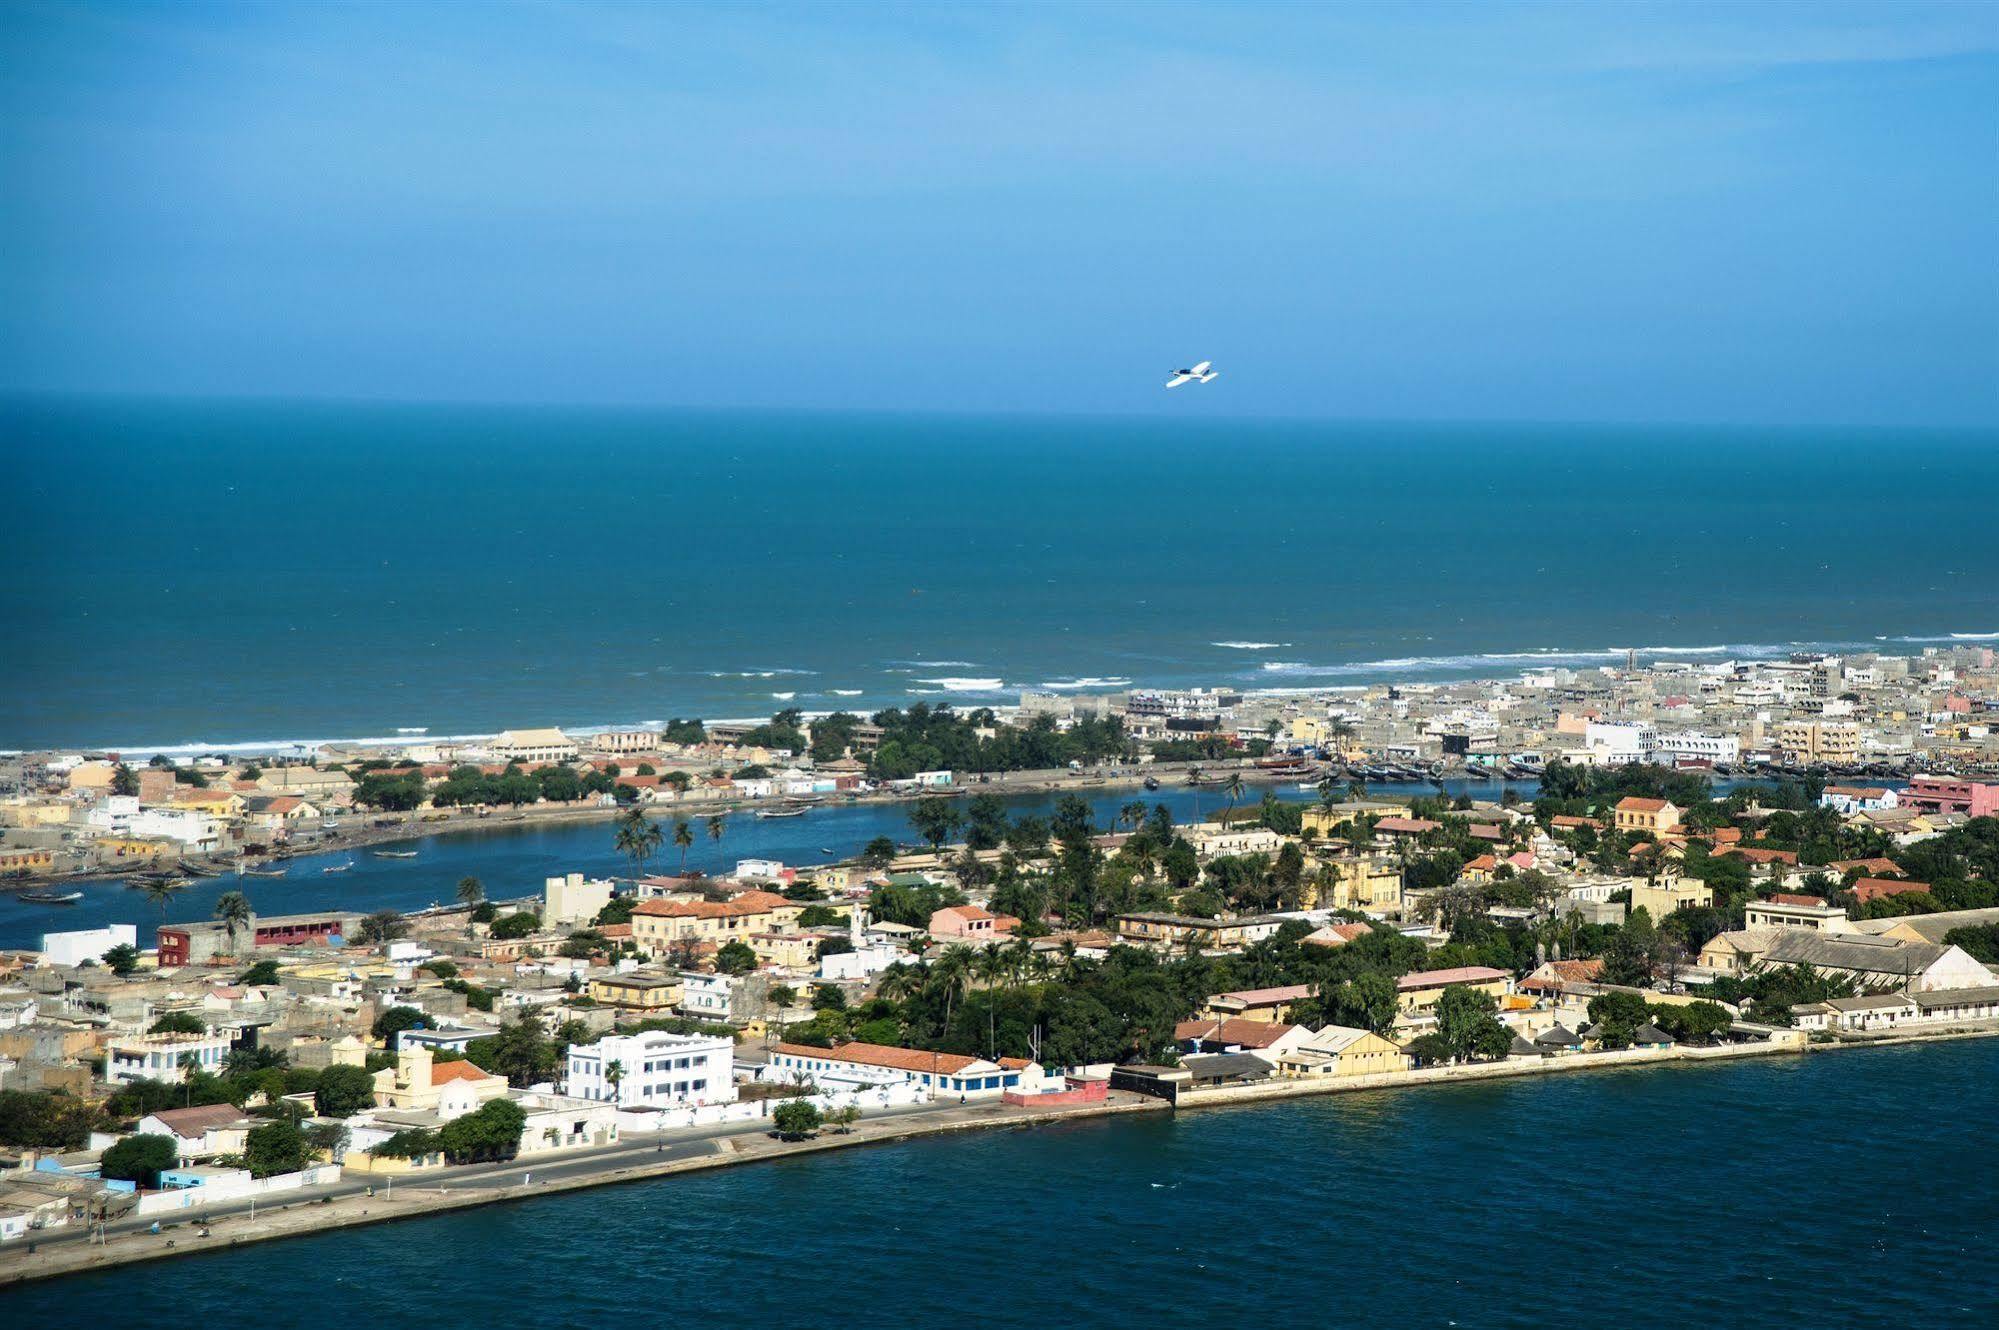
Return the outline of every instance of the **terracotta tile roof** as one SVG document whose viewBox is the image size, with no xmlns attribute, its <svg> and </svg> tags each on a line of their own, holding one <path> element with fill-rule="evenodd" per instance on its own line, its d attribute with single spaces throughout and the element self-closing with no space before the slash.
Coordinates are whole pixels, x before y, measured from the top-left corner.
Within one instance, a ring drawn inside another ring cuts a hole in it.
<svg viewBox="0 0 1999 1330">
<path fill-rule="evenodd" d="M 1285 986 L 1227 992 L 1216 996 L 1220 998 L 1232 999 L 1248 1005 L 1263 1005 L 1294 1001 L 1310 996 L 1312 989 L 1310 985 L 1289 985 Z"/>
<path fill-rule="evenodd" d="M 1885 897 L 1914 892 L 1929 892 L 1931 888 L 1929 883 L 1924 882 L 1863 877 L 1854 882 L 1852 889 L 1857 899 L 1863 902 Z"/>
<path fill-rule="evenodd" d="M 1220 1042 L 1248 1049 L 1270 1047 L 1298 1027 L 1294 1025 L 1237 1018 L 1222 1020 L 1200 1019 L 1178 1022 L 1175 1027 L 1175 1041 Z"/>
<path fill-rule="evenodd" d="M 1634 796 L 1626 796 L 1616 806 L 1617 811 L 1626 812 L 1641 812 L 1654 813 L 1662 811 L 1667 807 L 1667 800 Z"/>
<path fill-rule="evenodd" d="M 480 1082 L 496 1078 L 468 1060 L 460 1059 L 441 1063 L 434 1063 L 431 1072 L 431 1082 L 433 1086 L 457 1082 Z"/>
<path fill-rule="evenodd" d="M 1437 970 L 1413 972 L 1397 979 L 1397 988 L 1403 991 L 1468 983 L 1487 983 L 1506 979 L 1509 975 L 1504 971 L 1484 966 L 1464 966 Z"/>
<path fill-rule="evenodd" d="M 747 891 L 725 902 L 651 900 L 642 902 L 634 908 L 633 914 L 651 917 L 716 919 L 725 918 L 740 918 L 772 913 L 775 909 L 794 904 L 785 898 L 768 892 Z"/>
<path fill-rule="evenodd" d="M 891 1046 L 854 1042 L 831 1048 L 780 1043 L 771 1051 L 796 1056 L 827 1059 L 918 1073 L 930 1073 L 933 1069 L 940 1074 L 956 1076 L 971 1066 L 985 1063 L 985 1059 L 962 1055 Z M 1028 1064 L 1022 1059 L 1000 1059 L 998 1065 L 1010 1069 L 1018 1069 Z"/>
<path fill-rule="evenodd" d="M 1782 863 L 1789 865 L 1798 864 L 1797 852 L 1754 847 L 1732 846 L 1715 852 L 1715 857 L 1740 856 L 1756 864 Z"/>
<path fill-rule="evenodd" d="M 1402 817 L 1383 817 L 1374 824 L 1376 832 L 1419 834 L 1438 829 L 1443 825 L 1433 820 Z"/>
<path fill-rule="evenodd" d="M 1807 894 L 1793 893 L 1774 893 L 1765 898 L 1768 902 L 1783 905 L 1806 906 L 1822 906 L 1826 902 L 1819 897 Z"/>
<path fill-rule="evenodd" d="M 1827 866 L 1842 874 L 1857 871 L 1871 877 L 1877 878 L 1900 874 L 1899 866 L 1891 859 L 1883 857 L 1834 861 Z"/>
</svg>

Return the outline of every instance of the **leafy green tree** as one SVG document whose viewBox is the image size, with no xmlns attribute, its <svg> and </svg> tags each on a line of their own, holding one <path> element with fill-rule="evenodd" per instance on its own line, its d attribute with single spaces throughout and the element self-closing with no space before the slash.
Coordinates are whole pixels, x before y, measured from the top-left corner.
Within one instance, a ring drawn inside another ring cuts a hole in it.
<svg viewBox="0 0 1999 1330">
<path fill-rule="evenodd" d="M 963 822 L 960 812 L 950 800 L 935 796 L 927 796 L 918 800 L 910 807 L 909 820 L 920 836 L 931 844 L 933 852 L 940 850 L 943 843 L 955 833 Z"/>
<path fill-rule="evenodd" d="M 374 1101 L 372 1076 L 361 1067 L 346 1065 L 336 1065 L 324 1069 L 314 1090 L 314 1107 L 321 1116 L 345 1118 L 372 1106 Z"/>
<path fill-rule="evenodd" d="M 861 853 L 861 861 L 863 865 L 875 870 L 886 868 L 897 857 L 897 848 L 894 841 L 885 836 L 877 836 L 868 842 Z"/>
<path fill-rule="evenodd" d="M 207 1033 L 207 1023 L 191 1011 L 171 1011 L 157 1018 L 148 1030 L 153 1034 L 173 1034 L 202 1035 Z"/>
<path fill-rule="evenodd" d="M 301 1127 L 289 1121 L 272 1121 L 252 1129 L 247 1135 L 244 1153 L 245 1165 L 256 1178 L 298 1171 L 312 1162 L 312 1148 Z"/>
<path fill-rule="evenodd" d="M 125 976 L 135 972 L 143 955 L 135 945 L 120 943 L 106 950 L 101 957 L 103 963 L 116 975 Z"/>
<path fill-rule="evenodd" d="M 409 929 L 408 922 L 400 912 L 386 909 L 370 913 L 361 920 L 356 930 L 356 942 L 371 946 L 389 942 L 407 936 Z"/>
<path fill-rule="evenodd" d="M 429 1016 L 419 1008 L 406 1005 L 397 1005 L 389 1008 L 378 1015 L 372 1026 L 372 1034 L 392 1049 L 396 1048 L 397 1037 L 403 1030 L 427 1028 L 429 1024 Z"/>
<path fill-rule="evenodd" d="M 503 1076 L 514 1086 L 526 1086 L 547 1078 L 555 1071 L 557 1063 L 554 1045 L 536 1024 L 523 1020 L 504 1025 L 490 1038 L 474 1041 L 467 1051 L 474 1061 L 492 1073 Z"/>
<path fill-rule="evenodd" d="M 782 1103 L 773 1111 L 772 1122 L 779 1136 L 787 1140 L 798 1140 L 806 1138 L 818 1129 L 822 1121 L 820 1109 L 803 1099 L 791 1099 Z"/>
<path fill-rule="evenodd" d="M 518 1152 L 526 1118 L 525 1111 L 510 1099 L 501 1098 L 488 1101 L 477 1110 L 446 1123 L 437 1133 L 437 1141 L 452 1164 L 512 1159 Z"/>
<path fill-rule="evenodd" d="M 493 938 L 503 940 L 516 940 L 530 936 L 541 929 L 541 920 L 538 913 L 522 910 L 497 919 L 490 925 L 489 932 Z"/>
<path fill-rule="evenodd" d="M 739 939 L 732 939 L 719 949 L 715 958 L 716 969 L 721 973 L 731 975 L 747 974 L 758 967 L 758 959 L 753 949 Z"/>
<path fill-rule="evenodd" d="M 130 1181 L 145 1189 L 157 1188 L 159 1171 L 172 1168 L 178 1163 L 178 1152 L 173 1140 L 167 1136 L 145 1133 L 124 1137 L 106 1149 L 100 1159 L 100 1174 L 103 1178 Z"/>
<path fill-rule="evenodd" d="M 1651 1020 L 1651 1007 L 1641 994 L 1630 992 L 1607 992 L 1592 998 L 1588 1005 L 1588 1016 L 1604 1048 L 1619 1049 L 1630 1047 L 1638 1028 Z"/>
<path fill-rule="evenodd" d="M 1496 1017 L 1496 1002 L 1490 993 L 1464 985 L 1453 985 L 1445 989 L 1437 1003 L 1438 1033 L 1452 1057 L 1460 1059 L 1504 1057 L 1511 1044 L 1511 1034 Z"/>
<path fill-rule="evenodd" d="M 246 986 L 270 986 L 280 982 L 280 967 L 275 960 L 267 959 L 256 962 L 237 977 L 236 984 Z"/>
<path fill-rule="evenodd" d="M 115 795 L 129 797 L 137 796 L 140 788 L 138 777 L 128 763 L 120 762 L 114 768 L 109 792 Z"/>
</svg>

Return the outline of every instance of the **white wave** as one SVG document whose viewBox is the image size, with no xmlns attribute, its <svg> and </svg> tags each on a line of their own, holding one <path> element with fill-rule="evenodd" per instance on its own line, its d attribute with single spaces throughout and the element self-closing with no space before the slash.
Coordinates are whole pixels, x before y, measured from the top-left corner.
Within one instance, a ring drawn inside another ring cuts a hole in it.
<svg viewBox="0 0 1999 1330">
<path fill-rule="evenodd" d="M 1876 639 L 1911 644 L 1922 643 L 1977 642 L 1999 640 L 1999 632 L 1954 632 L 1940 635 L 1910 635 L 1898 636 L 1891 639 Z"/>
<path fill-rule="evenodd" d="M 1291 672 L 1310 671 L 1314 668 L 1302 662 L 1271 661 L 1261 663 L 1260 668 L 1265 671 L 1274 672 Z"/>
<path fill-rule="evenodd" d="M 1276 649 L 1291 646 L 1286 642 L 1268 642 L 1229 640 L 1230 641 L 1212 641 L 1210 645 L 1222 648 L 1238 650 L 1263 650 Z"/>
<path fill-rule="evenodd" d="M 950 692 L 996 692 L 1005 689 L 1004 679 L 1000 678 L 946 676 L 920 679 L 919 682 Z"/>
<path fill-rule="evenodd" d="M 788 692 L 775 692 L 771 693 L 771 697 L 777 700 L 786 701 L 791 701 L 797 696 L 796 692 L 786 691 Z"/>
<path fill-rule="evenodd" d="M 858 689 L 830 689 L 826 691 L 832 696 L 847 697 L 861 696 L 864 690 Z"/>
<path fill-rule="evenodd" d="M 707 672 L 707 676 L 711 678 L 769 679 L 784 676 L 809 676 L 818 672 L 809 669 L 789 668 L 775 668 L 732 671 L 712 670 Z"/>
<path fill-rule="evenodd" d="M 902 660 L 891 663 L 895 665 L 914 668 L 976 668 L 978 663 L 964 660 Z"/>
<path fill-rule="evenodd" d="M 1062 691 L 1107 688 L 1117 688 L 1130 687 L 1132 679 L 1121 677 L 1082 677 L 1069 680 L 1046 681 L 1040 684 L 1040 688 L 1052 691 Z"/>
</svg>

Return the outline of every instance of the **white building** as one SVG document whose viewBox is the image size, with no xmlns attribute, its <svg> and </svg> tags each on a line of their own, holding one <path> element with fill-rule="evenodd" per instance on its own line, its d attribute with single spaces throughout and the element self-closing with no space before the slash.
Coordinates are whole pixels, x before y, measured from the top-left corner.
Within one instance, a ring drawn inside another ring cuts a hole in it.
<svg viewBox="0 0 1999 1330">
<path fill-rule="evenodd" d="M 146 808 L 139 811 L 129 820 L 128 833 L 136 837 L 173 839 L 186 846 L 198 849 L 213 849 L 220 845 L 222 832 L 220 821 L 215 817 L 186 809 Z"/>
<path fill-rule="evenodd" d="M 137 926 L 129 924 L 114 924 L 103 928 L 43 934 L 40 964 L 50 966 L 75 966 L 86 961 L 99 962 L 106 952 L 121 945 L 137 947 Z"/>
<path fill-rule="evenodd" d="M 578 757 L 579 746 L 558 728 L 539 728 L 501 732 L 489 746 L 490 753 L 501 760 L 531 765 L 570 762 Z"/>
<path fill-rule="evenodd" d="M 776 879 L 782 878 L 786 871 L 786 866 L 782 861 L 770 859 L 744 859 L 737 862 L 734 872 L 736 878 L 745 880 Z"/>
<path fill-rule="evenodd" d="M 1675 732 L 1656 735 L 1654 751 L 1658 759 L 1665 762 L 1699 762 L 1733 764 L 1740 760 L 1740 742 L 1734 735 L 1712 735 L 1696 731 Z"/>
<path fill-rule="evenodd" d="M 1644 724 L 1589 721 L 1586 725 L 1585 744 L 1595 763 L 1603 766 L 1653 762 L 1658 737 L 1653 726 Z"/>
<path fill-rule="evenodd" d="M 230 1039 L 224 1035 L 149 1034 L 110 1040 L 106 1046 L 105 1081 L 114 1086 L 141 1080 L 180 1083 L 189 1069 L 218 1074 L 230 1047 Z"/>
<path fill-rule="evenodd" d="M 690 972 L 676 975 L 682 986 L 682 997 L 679 1006 L 680 1011 L 691 1018 L 713 1021 L 728 1021 L 733 1010 L 733 982 L 728 975 Z"/>
<path fill-rule="evenodd" d="M 609 879 L 586 879 L 580 871 L 545 879 L 544 904 L 542 919 L 544 927 L 589 923 L 607 906 L 614 892 L 614 884 Z"/>
<path fill-rule="evenodd" d="M 1819 805 L 1836 810 L 1843 815 L 1859 812 L 1892 809 L 1899 806 L 1898 794 L 1893 788 L 1879 787 L 1829 786 L 1822 791 Z"/>
<path fill-rule="evenodd" d="M 138 797 L 129 795 L 108 795 L 86 815 L 86 825 L 97 831 L 118 835 L 130 834 L 133 819 L 137 816 L 140 806 Z"/>
<path fill-rule="evenodd" d="M 598 1102 L 614 1102 L 621 1108 L 670 1107 L 734 1102 L 737 1096 L 733 1078 L 734 1044 L 728 1037 L 653 1032 L 607 1036 L 590 1045 L 573 1045 L 569 1048 L 565 1092 L 572 1097 Z"/>
<path fill-rule="evenodd" d="M 774 1048 L 762 1079 L 798 1084 L 811 1083 L 823 1089 L 881 1084 L 885 1078 L 903 1079 L 930 1090 L 935 1096 L 968 1099 L 993 1099 L 1012 1089 L 1032 1094 L 1040 1089 L 1044 1076 L 1041 1066 L 1023 1059 L 1003 1058 L 993 1061 L 971 1056 L 853 1042 L 831 1049 L 781 1043 Z"/>
</svg>

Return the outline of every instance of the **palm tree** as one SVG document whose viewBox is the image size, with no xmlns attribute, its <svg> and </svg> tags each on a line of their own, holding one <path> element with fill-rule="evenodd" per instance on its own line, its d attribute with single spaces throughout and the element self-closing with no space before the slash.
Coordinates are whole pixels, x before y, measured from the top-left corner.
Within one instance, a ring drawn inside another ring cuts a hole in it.
<svg viewBox="0 0 1999 1330">
<path fill-rule="evenodd" d="M 1240 772 L 1232 772 L 1223 787 L 1228 802 L 1231 823 L 1234 808 L 1244 793 L 1244 784 Z"/>
<path fill-rule="evenodd" d="M 606 1066 L 604 1077 L 611 1090 L 611 1098 L 613 1102 L 617 1102 L 619 1086 L 625 1076 L 625 1070 L 620 1060 L 613 1060 Z"/>
<path fill-rule="evenodd" d="M 1349 798 L 1356 801 L 1365 800 L 1367 793 L 1367 787 L 1364 779 L 1357 777 L 1348 780 L 1347 789 Z"/>
<path fill-rule="evenodd" d="M 1120 809 L 1119 822 L 1130 827 L 1135 831 L 1143 822 L 1147 813 L 1147 809 L 1142 801 L 1133 801 L 1127 803 Z"/>
<path fill-rule="evenodd" d="M 644 862 L 658 851 L 664 838 L 659 827 L 648 819 L 642 810 L 634 806 L 619 817 L 614 840 L 614 849 L 634 859 L 634 877 L 643 876 Z"/>
<path fill-rule="evenodd" d="M 1200 822 L 1199 791 L 1203 777 L 1202 767 L 1194 766 L 1189 768 L 1186 778 L 1187 784 L 1194 792 L 1193 803 L 1195 823 Z"/>
<path fill-rule="evenodd" d="M 946 1002 L 945 1034 L 949 1032 L 953 1007 L 956 999 L 962 992 L 975 955 L 969 946 L 960 943 L 949 945 L 929 968 L 936 981 L 943 986 Z"/>
<path fill-rule="evenodd" d="M 1316 788 L 1321 806 L 1329 816 L 1337 801 L 1337 783 L 1330 774 L 1321 778 L 1317 783 Z"/>
<path fill-rule="evenodd" d="M 159 906 L 163 920 L 170 900 L 186 888 L 185 880 L 168 878 L 158 878 L 147 881 L 142 889 L 148 899 Z"/>
<path fill-rule="evenodd" d="M 706 831 L 709 838 L 719 844 L 723 837 L 725 830 L 725 818 L 719 814 L 710 816 L 706 822 Z"/>
<path fill-rule="evenodd" d="M 456 890 L 456 897 L 458 901 L 468 907 L 467 928 L 468 939 L 473 935 L 474 922 L 472 916 L 484 896 L 482 883 L 477 877 L 468 875 L 459 880 Z"/>
<path fill-rule="evenodd" d="M 694 843 L 695 837 L 690 824 L 686 818 L 676 820 L 673 833 L 673 843 L 679 848 L 681 856 L 680 865 L 683 875 L 685 871 L 687 852 Z"/>
<path fill-rule="evenodd" d="M 238 928 L 247 928 L 254 914 L 246 897 L 242 892 L 233 890 L 220 894 L 215 905 L 214 916 L 224 925 L 231 953 L 233 955 Z"/>
<path fill-rule="evenodd" d="M 877 986 L 877 995 L 891 1001 L 904 1001 L 921 989 L 924 977 L 922 970 L 898 961 L 886 968 L 880 975 Z"/>
</svg>

